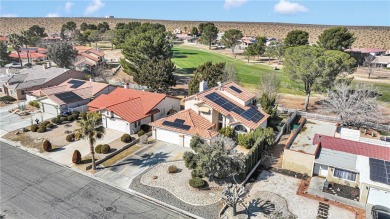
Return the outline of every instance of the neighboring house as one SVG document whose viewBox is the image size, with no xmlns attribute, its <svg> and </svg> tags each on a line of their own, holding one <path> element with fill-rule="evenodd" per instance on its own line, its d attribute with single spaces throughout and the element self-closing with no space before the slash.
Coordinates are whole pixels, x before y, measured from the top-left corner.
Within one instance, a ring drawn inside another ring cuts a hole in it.
<svg viewBox="0 0 390 219">
<path fill-rule="evenodd" d="M 390 68 L 390 54 L 389 55 L 377 56 L 373 61 L 373 65 L 374 63 L 375 67 L 382 68 Z"/>
<path fill-rule="evenodd" d="M 0 36 L 0 41 L 6 44 L 8 44 L 8 40 L 7 36 Z"/>
<path fill-rule="evenodd" d="M 49 33 L 47 37 L 45 37 L 41 38 L 42 43 L 46 44 L 48 45 L 53 44 L 57 42 L 62 40 L 59 33 Z"/>
<path fill-rule="evenodd" d="M 187 34 L 176 34 L 176 36 L 178 39 L 178 40 L 186 42 L 192 42 L 197 38 L 192 36 L 191 36 Z"/>
<path fill-rule="evenodd" d="M 113 90 L 114 90 L 114 87 L 108 84 L 82 80 L 70 78 L 66 81 L 58 85 L 29 92 L 27 95 L 27 102 L 35 100 L 39 100 L 41 107 L 42 111 L 45 112 L 56 115 L 61 114 L 64 112 L 71 112 L 75 111 L 84 112 L 88 111 L 87 104 L 92 100 L 102 94 L 107 94 Z"/>
<path fill-rule="evenodd" d="M 198 123 L 193 123 L 189 120 L 181 119 L 182 115 L 174 115 L 166 119 L 152 123 L 154 133 L 153 134 L 156 139 L 189 147 L 189 137 L 197 134 L 207 140 L 214 136 L 217 131 L 224 127 L 231 127 L 234 131 L 236 135 L 240 133 L 247 133 L 252 131 L 259 127 L 266 128 L 269 115 L 263 112 L 256 107 L 256 99 L 255 95 L 245 90 L 240 86 L 232 82 L 208 89 L 206 81 L 201 81 L 200 86 L 199 93 L 185 98 L 184 102 L 186 113 L 184 117 L 188 118 L 196 114 L 204 118 Z M 210 132 L 210 135 L 195 132 L 201 129 Z M 184 123 L 184 128 L 179 125 Z M 165 120 L 171 122 L 166 124 Z M 180 128 L 175 129 L 176 125 Z M 175 122 L 178 117 L 180 119 Z M 182 138 L 184 140 L 177 141 Z"/>
<path fill-rule="evenodd" d="M 21 59 L 24 64 L 28 63 L 28 58 L 30 59 L 30 63 L 33 63 L 43 61 L 47 59 L 47 49 L 43 48 L 35 47 L 29 47 L 27 48 L 20 48 L 19 53 Z M 18 52 L 11 52 L 9 56 L 11 59 L 17 62 L 19 62 L 19 57 L 17 53 Z"/>
<path fill-rule="evenodd" d="M 208 141 L 219 133 L 215 129 L 215 125 L 191 109 L 186 109 L 188 110 L 181 111 L 173 115 L 156 121 L 149 124 L 154 128 L 152 133 L 154 139 L 172 143 L 180 146 L 189 147 L 191 138 L 197 135 L 203 139 Z"/>
<path fill-rule="evenodd" d="M 19 100 L 26 99 L 27 92 L 60 84 L 69 79 L 69 78 L 82 79 L 86 76 L 86 73 L 81 72 L 64 68 L 51 67 L 50 62 L 48 67 L 46 64 L 42 65 L 33 66 L 32 68 L 24 68 L 20 70 L 18 74 L 10 75 L 6 76 L 8 77 L 2 85 L 1 94 L 11 96 Z"/>
<path fill-rule="evenodd" d="M 109 94 L 103 94 L 88 104 L 89 111 L 97 111 L 101 113 L 104 127 L 120 131 L 125 133 L 132 134 L 138 132 L 142 124 L 149 124 L 149 123 L 177 112 L 180 108 L 180 99 L 163 94 L 155 93 L 124 88 L 117 88 Z"/>
<path fill-rule="evenodd" d="M 78 56 L 77 54 L 75 65 L 77 70 L 85 70 L 85 69 L 90 71 L 97 67 L 99 65 L 105 62 L 104 55 L 105 55 L 103 51 L 97 50 L 93 48 L 84 46 L 77 46 L 73 47 L 78 51 Z"/>
<path fill-rule="evenodd" d="M 344 50 L 345 52 L 349 54 L 356 59 L 358 65 L 363 65 L 364 61 L 367 56 L 380 56 L 385 54 L 387 50 L 375 48 L 351 48 L 353 49 L 348 49 Z"/>
<path fill-rule="evenodd" d="M 177 28 L 173 30 L 173 34 L 180 34 L 183 32 L 178 28 Z"/>
<path fill-rule="evenodd" d="M 316 176 L 325 178 L 329 182 L 360 188 L 359 202 L 374 206 L 378 205 L 385 200 L 390 200 L 390 175 L 383 170 L 386 164 L 390 166 L 390 146 L 385 146 L 378 140 L 371 139 L 360 137 L 360 130 L 350 130 L 336 126 L 336 124 L 313 120 L 306 123 L 306 118 L 301 118 L 298 128 L 292 132 L 286 144 L 283 155 L 282 168 L 290 170 L 310 176 Z"/>
<path fill-rule="evenodd" d="M 279 40 L 276 38 L 266 38 L 266 44 L 264 45 L 268 46 L 273 42 L 275 42 Z"/>
<path fill-rule="evenodd" d="M 252 36 L 244 36 L 246 37 L 242 37 L 240 41 L 239 47 L 240 49 L 244 49 L 251 45 L 252 44 L 257 42 L 256 37 Z"/>
</svg>

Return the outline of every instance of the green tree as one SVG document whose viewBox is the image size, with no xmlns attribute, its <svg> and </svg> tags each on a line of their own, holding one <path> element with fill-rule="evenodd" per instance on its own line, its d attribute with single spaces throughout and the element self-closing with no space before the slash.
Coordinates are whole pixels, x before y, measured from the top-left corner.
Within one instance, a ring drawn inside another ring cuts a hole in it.
<svg viewBox="0 0 390 219">
<path fill-rule="evenodd" d="M 88 24 L 88 30 L 98 30 L 98 29 L 97 25 L 93 24 Z"/>
<path fill-rule="evenodd" d="M 264 45 L 266 44 L 267 38 L 264 36 L 258 36 L 260 37 L 256 37 L 256 42 L 258 42 Z"/>
<path fill-rule="evenodd" d="M 218 28 L 212 23 L 207 23 L 203 28 L 203 30 L 201 38 L 202 42 L 207 43 L 209 45 L 209 49 L 211 49 L 211 45 L 213 41 L 217 38 L 218 34 Z"/>
<path fill-rule="evenodd" d="M 198 87 L 199 89 L 199 83 L 202 81 L 206 81 L 208 85 L 208 87 L 213 87 L 217 86 L 217 82 L 221 82 L 224 77 L 225 62 L 217 63 L 214 64 L 210 61 L 198 66 L 196 70 L 194 71 L 194 75 L 191 79 L 188 86 L 189 94 L 194 94 L 199 92 Z"/>
<path fill-rule="evenodd" d="M 126 24 L 122 22 L 118 23 L 117 23 L 115 27 L 115 29 L 125 29 L 125 26 Z"/>
<path fill-rule="evenodd" d="M 10 63 L 10 56 L 9 58 L 10 52 L 6 51 L 8 50 L 7 46 L 4 42 L 0 42 L 0 66 L 4 66 L 6 64 Z"/>
<path fill-rule="evenodd" d="M 276 101 L 276 96 L 272 96 L 266 93 L 263 93 L 259 100 L 259 102 L 261 106 L 263 111 L 270 115 L 271 118 L 274 118 L 276 115 L 277 108 Z"/>
<path fill-rule="evenodd" d="M 198 28 L 194 26 L 193 28 L 192 26 L 191 35 L 194 36 L 198 36 L 199 34 Z"/>
<path fill-rule="evenodd" d="M 97 50 L 97 42 L 100 41 L 101 41 L 101 33 L 97 30 L 92 30 L 89 35 L 87 39 L 88 39 L 89 42 L 91 42 L 95 43 L 95 47 Z"/>
<path fill-rule="evenodd" d="M 226 31 L 225 31 L 224 35 L 223 35 L 221 40 L 224 45 L 232 50 L 232 54 L 235 55 L 234 51 L 237 44 L 238 44 L 238 40 L 240 40 L 243 36 L 241 31 L 236 29 L 230 29 Z"/>
<path fill-rule="evenodd" d="M 73 34 L 72 40 L 71 40 L 73 44 L 78 45 L 85 45 L 88 41 L 88 37 L 90 33 L 90 31 L 89 30 L 85 31 L 82 33 L 81 34 L 80 30 L 75 30 Z"/>
<path fill-rule="evenodd" d="M 176 81 L 173 74 L 175 70 L 175 65 L 170 59 L 160 60 L 154 56 L 152 59 L 144 63 L 141 67 L 139 73 L 133 75 L 133 80 L 137 83 L 146 86 L 154 91 L 161 92 L 166 91 L 168 88 L 176 85 Z"/>
<path fill-rule="evenodd" d="M 71 21 L 70 21 L 65 24 L 65 25 L 67 29 L 68 30 L 72 31 L 76 30 L 77 26 L 77 24 L 75 22 Z"/>
<path fill-rule="evenodd" d="M 108 41 L 112 42 L 111 43 L 111 50 L 113 50 L 113 40 L 115 36 L 115 31 L 113 30 L 108 30 L 102 35 L 102 39 Z"/>
<path fill-rule="evenodd" d="M 97 30 L 101 32 L 99 33 L 104 33 L 108 30 L 110 30 L 109 24 L 106 22 L 101 22 L 103 23 L 99 23 L 97 26 Z"/>
<path fill-rule="evenodd" d="M 198 29 L 200 34 L 203 34 L 204 28 L 205 26 L 209 25 L 213 25 L 215 24 L 211 22 L 207 22 L 205 23 L 201 23 L 198 25 Z"/>
<path fill-rule="evenodd" d="M 88 24 L 84 22 L 80 25 L 80 30 L 82 31 L 86 31 L 88 28 Z"/>
<path fill-rule="evenodd" d="M 329 50 L 336 50 L 343 51 L 346 49 L 351 48 L 351 47 L 353 43 L 356 39 L 353 33 L 349 32 L 347 28 L 345 27 L 335 27 L 324 30 L 323 33 L 319 36 L 319 40 L 317 43 L 320 47 Z"/>
<path fill-rule="evenodd" d="M 8 36 L 8 40 L 12 48 L 17 52 L 19 61 L 20 62 L 20 66 L 23 66 L 21 57 L 20 56 L 20 49 L 23 45 L 21 36 L 17 34 L 13 33 Z"/>
<path fill-rule="evenodd" d="M 326 51 L 322 48 L 314 47 L 306 45 L 306 46 L 289 47 L 286 51 L 284 65 L 284 71 L 289 75 L 292 80 L 303 83 L 306 96 L 304 110 L 307 110 L 309 103 L 309 99 L 313 88 L 320 90 L 328 89 L 332 87 L 337 76 L 339 76 L 343 73 L 350 73 L 354 71 L 354 66 L 356 65 L 356 61 L 347 54 L 339 51 Z"/>
<path fill-rule="evenodd" d="M 299 30 L 295 30 L 288 32 L 288 33 L 284 43 L 286 47 L 291 47 L 303 45 L 307 45 L 309 43 L 308 41 L 309 37 L 309 33 L 305 31 Z"/>
<path fill-rule="evenodd" d="M 95 153 L 94 146 L 96 142 L 96 139 L 98 139 L 102 137 L 105 133 L 105 129 L 101 124 L 101 115 L 96 112 L 91 112 L 86 115 L 86 118 L 81 118 L 81 120 L 78 120 L 77 123 L 78 128 L 75 130 L 76 136 L 76 138 L 82 138 L 87 140 L 89 144 L 90 150 L 90 152 L 92 156 L 92 168 L 94 172 L 96 170 L 95 159 Z"/>
<path fill-rule="evenodd" d="M 65 68 L 70 68 L 72 65 L 76 57 L 78 52 L 74 49 L 72 45 L 66 42 L 59 42 L 52 45 L 48 48 L 48 58 L 52 60 L 58 67 Z"/>
<path fill-rule="evenodd" d="M 45 28 L 43 27 L 38 26 L 40 25 L 34 25 L 30 27 L 28 31 L 34 36 L 42 37 L 46 37 L 48 35 L 45 32 Z"/>
<path fill-rule="evenodd" d="M 255 45 L 256 44 L 251 44 L 253 45 L 249 45 L 245 50 L 244 54 L 246 57 L 249 64 L 250 59 L 252 56 L 256 56 L 258 54 L 257 49 Z"/>
<path fill-rule="evenodd" d="M 29 45 L 32 43 L 32 37 L 33 37 L 31 33 L 28 31 L 22 31 L 20 37 L 22 45 L 24 45 L 26 49 L 27 56 L 27 60 L 29 64 L 30 62 L 30 58 L 28 46 Z"/>
<path fill-rule="evenodd" d="M 278 63 L 280 61 L 284 54 L 285 50 L 285 46 L 283 42 L 281 41 L 274 41 L 270 43 L 268 47 L 267 46 L 265 52 L 268 57 L 274 57 L 278 59 Z"/>
</svg>

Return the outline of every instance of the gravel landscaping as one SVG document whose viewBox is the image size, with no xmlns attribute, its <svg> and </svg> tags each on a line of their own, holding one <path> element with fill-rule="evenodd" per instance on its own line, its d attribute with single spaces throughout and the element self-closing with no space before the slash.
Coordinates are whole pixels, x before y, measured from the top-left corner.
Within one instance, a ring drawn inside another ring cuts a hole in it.
<svg viewBox="0 0 390 219">
<path fill-rule="evenodd" d="M 208 205 L 213 204 L 221 200 L 221 196 L 222 188 L 211 183 L 209 185 L 210 189 L 206 190 L 202 190 L 193 188 L 188 183 L 191 178 L 191 171 L 187 168 L 185 166 L 183 161 L 178 161 L 174 162 L 163 163 L 158 165 L 152 168 L 144 174 L 141 179 L 141 183 L 149 186 L 162 188 L 168 191 L 181 200 L 192 205 Z M 168 173 L 167 171 L 169 166 L 174 165 L 180 170 L 176 173 Z"/>
<path fill-rule="evenodd" d="M 143 173 L 134 178 L 129 188 L 161 201 L 197 215 L 204 218 L 211 218 L 209 219 L 219 218 L 218 213 L 223 206 L 222 200 L 216 203 L 211 205 L 197 206 L 191 205 L 184 202 L 179 199 L 166 190 L 161 188 L 148 186 L 141 183 L 140 180 L 146 173 Z"/>
</svg>

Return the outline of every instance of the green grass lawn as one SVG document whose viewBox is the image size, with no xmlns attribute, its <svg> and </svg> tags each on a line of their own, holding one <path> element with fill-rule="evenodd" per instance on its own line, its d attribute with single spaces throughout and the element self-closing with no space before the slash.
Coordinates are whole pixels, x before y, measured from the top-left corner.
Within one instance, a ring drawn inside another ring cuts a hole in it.
<svg viewBox="0 0 390 219">
<path fill-rule="evenodd" d="M 200 65 L 208 61 L 217 62 L 224 62 L 234 64 L 238 71 L 238 75 L 241 82 L 243 83 L 244 87 L 251 88 L 256 88 L 261 78 L 269 72 L 276 72 L 281 81 L 280 92 L 284 93 L 293 94 L 304 95 L 303 89 L 303 85 L 297 83 L 289 79 L 287 75 L 281 70 L 274 71 L 272 67 L 260 64 L 248 64 L 246 61 L 234 59 L 230 57 L 220 54 L 214 52 L 210 52 L 195 48 L 191 48 L 183 46 L 176 46 L 173 48 L 174 54 L 173 61 L 181 71 L 181 73 L 192 75 L 193 71 Z M 373 84 L 381 91 L 382 95 L 379 100 L 386 102 L 390 102 L 390 84 L 378 83 Z"/>
</svg>

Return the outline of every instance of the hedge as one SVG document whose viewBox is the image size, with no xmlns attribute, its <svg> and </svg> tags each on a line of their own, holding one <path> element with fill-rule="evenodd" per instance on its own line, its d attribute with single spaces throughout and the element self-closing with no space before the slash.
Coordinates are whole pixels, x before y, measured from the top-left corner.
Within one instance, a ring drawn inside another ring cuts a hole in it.
<svg viewBox="0 0 390 219">
<path fill-rule="evenodd" d="M 58 124 L 59 119 L 58 118 L 54 118 L 50 121 L 53 123 Z"/>
<path fill-rule="evenodd" d="M 53 123 L 48 123 L 46 126 L 46 128 L 48 128 L 52 129 L 54 127 Z"/>
<path fill-rule="evenodd" d="M 109 153 L 111 149 L 109 145 L 107 144 L 100 144 L 95 147 L 95 151 L 96 153 L 105 154 Z"/>
</svg>

